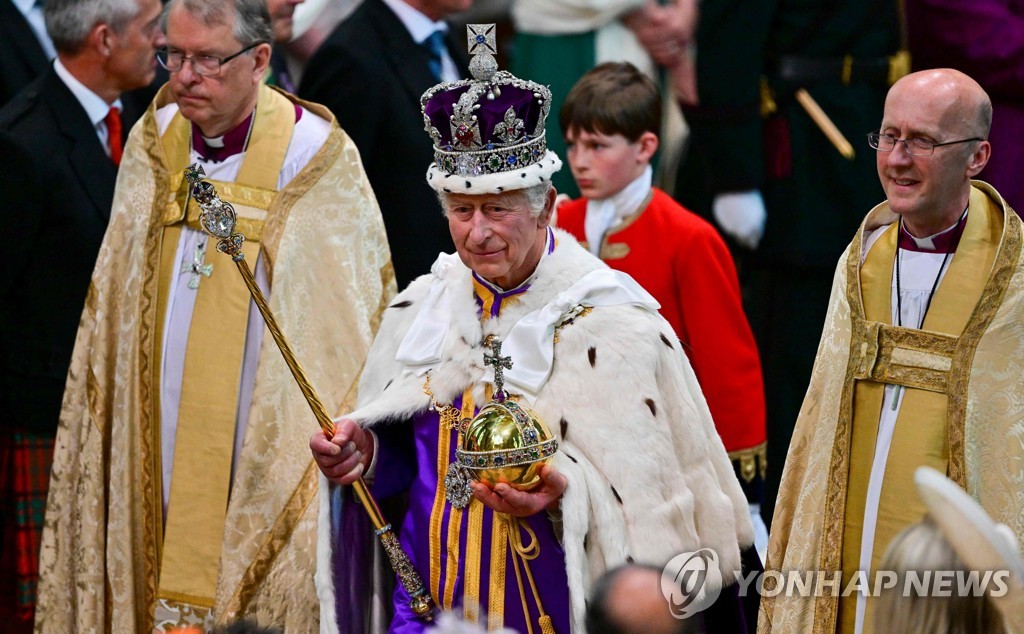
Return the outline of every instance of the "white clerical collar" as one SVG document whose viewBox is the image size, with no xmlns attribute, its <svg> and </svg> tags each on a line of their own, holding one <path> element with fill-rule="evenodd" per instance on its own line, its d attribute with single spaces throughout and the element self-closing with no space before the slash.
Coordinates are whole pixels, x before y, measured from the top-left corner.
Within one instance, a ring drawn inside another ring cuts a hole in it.
<svg viewBox="0 0 1024 634">
<path fill-rule="evenodd" d="M 209 147 L 214 148 L 222 148 L 225 144 L 224 139 L 224 135 L 216 137 L 206 137 L 205 135 L 201 135 L 203 140 Z"/>
<path fill-rule="evenodd" d="M 609 229 L 621 224 L 624 219 L 636 213 L 650 192 L 652 186 L 653 172 L 651 166 L 647 165 L 641 175 L 613 196 L 599 200 L 588 199 L 585 218 L 585 234 L 589 249 L 595 256 L 599 256 L 601 244 L 605 235 Z"/>
<path fill-rule="evenodd" d="M 83 84 L 64 66 L 58 56 L 54 62 L 54 70 L 82 106 L 94 127 L 98 127 L 104 120 L 112 107 L 116 107 L 123 111 L 121 100 L 117 99 L 113 104 L 109 104 Z"/>
<path fill-rule="evenodd" d="M 382 0 L 396 15 L 406 28 L 416 43 L 421 44 L 433 33 L 439 30 L 447 34 L 448 26 L 444 21 L 434 21 L 402 0 Z"/>
<path fill-rule="evenodd" d="M 965 208 L 965 210 L 951 226 L 944 230 L 923 238 L 919 238 L 910 233 L 906 228 L 906 226 L 901 224 L 901 229 L 905 236 L 910 239 L 916 244 L 918 248 L 928 251 L 935 251 L 939 250 L 935 241 L 938 239 L 941 243 L 941 237 L 958 229 L 964 217 L 967 213 L 969 209 Z"/>
</svg>

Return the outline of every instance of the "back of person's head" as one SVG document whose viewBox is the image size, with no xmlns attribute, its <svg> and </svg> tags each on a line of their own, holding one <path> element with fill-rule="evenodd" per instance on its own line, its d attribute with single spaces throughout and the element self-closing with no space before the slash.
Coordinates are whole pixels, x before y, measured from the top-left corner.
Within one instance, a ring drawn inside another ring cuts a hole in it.
<svg viewBox="0 0 1024 634">
<path fill-rule="evenodd" d="M 108 25 L 116 32 L 122 32 L 126 25 L 140 12 L 137 0 L 47 0 L 44 6 L 44 18 L 47 31 L 57 51 L 66 54 L 73 55 L 85 46 L 89 36 L 95 26 L 102 23 Z"/>
<path fill-rule="evenodd" d="M 596 66 L 581 77 L 569 92 L 559 112 L 559 122 L 564 136 L 568 136 L 579 131 L 609 135 L 621 135 L 631 142 L 635 142 L 647 131 L 659 136 L 662 115 L 661 98 L 658 88 L 653 80 L 630 63 L 620 62 L 608 62 Z"/>
<path fill-rule="evenodd" d="M 662 589 L 662 569 L 651 565 L 631 563 L 611 569 L 599 578 L 592 588 L 586 611 L 586 631 L 590 634 L 680 634 L 688 631 L 687 622 L 673 617 Z"/>
<path fill-rule="evenodd" d="M 935 469 L 921 465 L 914 473 L 914 482 L 927 511 L 926 517 L 897 535 L 885 553 L 879 572 L 890 571 L 896 574 L 896 584 L 875 601 L 875 624 L 879 631 L 964 633 L 985 633 L 1024 632 L 1024 561 L 1016 535 L 1007 524 L 996 522 L 981 504 L 959 485 Z"/>
<path fill-rule="evenodd" d="M 882 592 L 875 606 L 876 631 L 889 631 L 910 634 L 941 632 L 951 634 L 1001 634 L 1006 631 L 1000 614 L 987 595 L 968 593 L 964 597 L 957 591 L 955 579 L 950 596 L 929 596 L 929 592 L 906 592 L 908 573 L 915 573 L 920 580 L 928 570 L 932 575 L 936 571 L 967 571 L 967 567 L 932 519 L 927 517 L 904 530 L 890 543 L 879 570 L 896 572 L 898 580 L 894 588 Z"/>
</svg>

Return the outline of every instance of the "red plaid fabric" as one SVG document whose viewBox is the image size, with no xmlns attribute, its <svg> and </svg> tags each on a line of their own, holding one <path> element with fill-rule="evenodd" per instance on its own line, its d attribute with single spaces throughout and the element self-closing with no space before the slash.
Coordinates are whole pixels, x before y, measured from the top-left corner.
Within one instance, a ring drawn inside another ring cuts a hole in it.
<svg viewBox="0 0 1024 634">
<path fill-rule="evenodd" d="M 0 430 L 0 529 L 3 533 L 3 553 L 0 557 L 0 618 L 9 625 L 26 622 L 31 626 L 34 613 L 38 575 L 38 562 L 54 443 L 53 436 L 34 434 L 22 431 Z"/>
</svg>

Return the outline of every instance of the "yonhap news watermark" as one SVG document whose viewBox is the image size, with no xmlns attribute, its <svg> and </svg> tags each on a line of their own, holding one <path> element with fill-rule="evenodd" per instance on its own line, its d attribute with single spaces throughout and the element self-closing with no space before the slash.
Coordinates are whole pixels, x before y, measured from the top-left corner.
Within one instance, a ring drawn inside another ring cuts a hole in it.
<svg viewBox="0 0 1024 634">
<path fill-rule="evenodd" d="M 1008 592 L 1011 572 L 1007 570 L 965 570 L 857 571 L 844 581 L 841 570 L 740 571 L 732 574 L 740 597 L 752 596 L 769 597 L 782 596 L 803 598 L 864 596 L 875 597 L 888 593 L 897 593 L 905 597 L 1002 597 Z M 673 616 L 682 620 L 711 606 L 722 591 L 722 578 L 718 554 L 713 549 L 705 548 L 697 551 L 683 553 L 673 558 L 663 569 L 662 590 Z"/>
</svg>

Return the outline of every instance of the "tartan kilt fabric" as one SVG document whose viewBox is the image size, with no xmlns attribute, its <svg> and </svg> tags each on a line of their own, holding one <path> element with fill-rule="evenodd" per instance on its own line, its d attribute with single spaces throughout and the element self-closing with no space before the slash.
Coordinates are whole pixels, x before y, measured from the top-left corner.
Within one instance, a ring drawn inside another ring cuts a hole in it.
<svg viewBox="0 0 1024 634">
<path fill-rule="evenodd" d="M 24 619 L 31 621 L 35 609 L 39 553 L 46 507 L 50 470 L 53 458 L 54 438 L 52 434 L 36 434 L 32 432 L 0 429 L 0 529 L 3 535 L 3 551 L 0 562 L 0 615 L 17 620 Z"/>
</svg>

